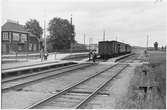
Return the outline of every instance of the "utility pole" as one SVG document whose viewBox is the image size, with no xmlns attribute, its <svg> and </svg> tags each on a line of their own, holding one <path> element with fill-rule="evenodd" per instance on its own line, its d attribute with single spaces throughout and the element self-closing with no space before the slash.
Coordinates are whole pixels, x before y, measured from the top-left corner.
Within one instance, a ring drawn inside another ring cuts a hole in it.
<svg viewBox="0 0 167 110">
<path fill-rule="evenodd" d="M 103 36 L 103 41 L 105 41 L 105 31 L 104 29 Z"/>
<path fill-rule="evenodd" d="M 46 31 L 45 33 L 46 26 L 45 28 L 46 24 L 46 21 L 44 19 L 44 51 L 45 53 L 47 49 L 46 45 L 47 47 L 46 42 Z"/>
<path fill-rule="evenodd" d="M 85 32 L 84 34 L 84 46 L 85 44 Z"/>
<path fill-rule="evenodd" d="M 71 35 L 72 33 L 70 40 L 70 52 L 72 55 L 72 38 L 73 36 L 72 27 L 71 28 L 71 33 L 72 31 Z M 71 15 L 70 20 L 71 26 L 72 26 L 72 14 Z"/>
<path fill-rule="evenodd" d="M 147 33 L 147 40 L 146 45 L 147 47 L 146 47 L 148 51 L 148 46 L 149 35 Z"/>
<path fill-rule="evenodd" d="M 118 37 L 117 34 L 115 34 L 116 36 L 115 40 L 117 41 Z"/>
<path fill-rule="evenodd" d="M 92 46 L 90 45 L 91 43 L 92 38 L 90 36 L 89 39 L 89 52 L 91 48 L 90 47 Z"/>
<path fill-rule="evenodd" d="M 27 33 L 26 40 L 27 40 L 26 44 L 26 48 L 27 52 L 26 51 L 27 60 L 28 62 L 28 53 L 29 51 L 28 46 L 29 48 L 28 39 L 28 35 Z"/>
<path fill-rule="evenodd" d="M 44 53 L 45 53 L 47 49 L 46 40 L 46 20 L 45 22 L 46 16 L 46 10 L 45 8 L 43 12 L 45 12 L 43 14 L 44 22 L 43 26 L 44 25 L 43 31 L 44 39 L 44 47 L 43 50 L 44 48 Z M 43 44 L 43 43 L 42 42 L 42 44 Z"/>
</svg>

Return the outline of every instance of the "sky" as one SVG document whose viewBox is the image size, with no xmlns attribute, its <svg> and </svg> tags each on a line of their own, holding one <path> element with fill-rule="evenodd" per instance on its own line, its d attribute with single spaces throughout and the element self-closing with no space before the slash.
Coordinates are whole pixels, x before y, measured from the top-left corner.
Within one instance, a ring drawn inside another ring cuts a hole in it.
<svg viewBox="0 0 167 110">
<path fill-rule="evenodd" d="M 76 35 L 75 37 L 76 41 L 80 43 L 84 43 L 84 32 L 86 37 L 86 43 L 96 43 L 103 40 L 103 33 L 105 30 L 105 40 L 116 40 L 127 43 L 134 46 L 140 46 L 145 47 L 146 45 L 147 36 L 149 36 L 149 40 L 148 45 L 153 47 L 153 44 L 156 40 L 159 44 L 159 46 L 166 45 L 166 17 L 165 19 L 166 11 L 165 7 L 167 3 L 163 0 L 104 0 L 2 0 L 2 25 L 9 19 L 17 21 L 21 24 L 25 24 L 29 19 L 37 19 L 43 28 L 44 20 L 48 23 L 48 22 L 55 17 L 59 17 L 61 18 L 70 20 L 70 15 L 72 14 L 73 21 L 73 25 L 75 25 L 75 31 Z"/>
</svg>

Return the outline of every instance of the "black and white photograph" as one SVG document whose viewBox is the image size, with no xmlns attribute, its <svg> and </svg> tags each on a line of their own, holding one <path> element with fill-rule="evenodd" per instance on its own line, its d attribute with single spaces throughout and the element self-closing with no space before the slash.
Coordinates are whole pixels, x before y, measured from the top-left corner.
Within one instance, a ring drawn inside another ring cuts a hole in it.
<svg viewBox="0 0 167 110">
<path fill-rule="evenodd" d="M 166 0 L 1 0 L 1 87 L 1 109 L 166 109 L 166 31 Z"/>
</svg>

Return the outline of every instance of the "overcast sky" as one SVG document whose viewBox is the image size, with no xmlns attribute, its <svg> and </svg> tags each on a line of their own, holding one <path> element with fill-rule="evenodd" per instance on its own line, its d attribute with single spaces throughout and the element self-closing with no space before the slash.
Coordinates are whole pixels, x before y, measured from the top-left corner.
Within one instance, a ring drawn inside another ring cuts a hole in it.
<svg viewBox="0 0 167 110">
<path fill-rule="evenodd" d="M 54 17 L 59 17 L 70 20 L 70 13 L 73 17 L 73 23 L 75 26 L 76 37 L 75 38 L 78 42 L 83 43 L 83 37 L 85 32 L 86 36 L 86 43 L 88 43 L 91 37 L 91 43 L 96 43 L 103 39 L 103 32 L 105 29 L 106 35 L 106 40 L 115 40 L 117 35 L 117 40 L 122 41 L 128 43 L 132 45 L 141 46 L 146 46 L 146 37 L 149 33 L 149 46 L 153 46 L 153 44 L 156 40 L 160 46 L 166 44 L 166 37 L 165 33 L 166 31 L 165 26 L 166 28 L 165 15 L 165 1 L 161 0 L 102 0 L 91 0 L 91 2 L 87 0 L 2 0 L 2 24 L 4 24 L 7 19 L 17 20 L 21 24 L 25 24 L 25 22 L 31 18 L 36 19 L 40 22 L 41 26 L 43 26 L 43 22 L 45 18 L 47 23 Z"/>
</svg>

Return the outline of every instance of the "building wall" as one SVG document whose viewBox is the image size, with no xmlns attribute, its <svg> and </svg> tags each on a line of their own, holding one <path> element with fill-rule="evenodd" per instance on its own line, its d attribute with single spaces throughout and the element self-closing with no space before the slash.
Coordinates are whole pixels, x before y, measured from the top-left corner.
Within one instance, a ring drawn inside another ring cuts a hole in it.
<svg viewBox="0 0 167 110">
<path fill-rule="evenodd" d="M 39 44 L 40 46 L 38 39 L 34 37 L 29 36 L 28 40 L 29 42 L 29 47 L 28 48 L 29 52 L 39 52 L 40 48 L 39 50 Z"/>
<path fill-rule="evenodd" d="M 18 52 L 35 52 L 39 51 L 39 43 L 37 38 L 33 37 L 29 37 L 28 34 L 28 33 L 15 32 L 3 31 L 1 33 L 2 38 L 1 36 L 2 46 L 1 45 L 2 53 L 2 54 L 6 54 Z M 29 49 L 30 45 L 32 45 L 32 49 Z"/>
<path fill-rule="evenodd" d="M 5 42 L 7 43 L 2 42 L 2 46 L 1 47 L 2 53 L 6 54 L 9 53 L 9 43 Z"/>
</svg>

